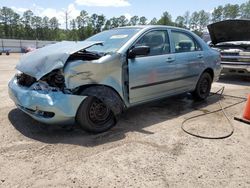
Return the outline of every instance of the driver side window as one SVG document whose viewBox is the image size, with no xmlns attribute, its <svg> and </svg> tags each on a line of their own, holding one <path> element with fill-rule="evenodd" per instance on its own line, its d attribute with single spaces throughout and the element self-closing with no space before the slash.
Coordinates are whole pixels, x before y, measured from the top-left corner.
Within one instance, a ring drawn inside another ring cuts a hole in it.
<svg viewBox="0 0 250 188">
<path fill-rule="evenodd" d="M 168 32 L 166 31 L 153 31 L 146 33 L 143 37 L 139 39 L 139 40 L 135 45 L 135 47 L 140 46 L 148 46 L 150 49 L 150 54 L 149 52 L 148 56 L 162 55 L 165 54 L 169 54 L 170 52 L 170 46 Z"/>
</svg>

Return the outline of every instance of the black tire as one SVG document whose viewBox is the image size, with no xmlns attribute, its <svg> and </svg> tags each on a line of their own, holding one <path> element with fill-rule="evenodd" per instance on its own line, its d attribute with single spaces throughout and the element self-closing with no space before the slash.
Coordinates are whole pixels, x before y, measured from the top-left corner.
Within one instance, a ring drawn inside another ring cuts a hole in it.
<svg viewBox="0 0 250 188">
<path fill-rule="evenodd" d="M 211 89 L 212 82 L 212 78 L 210 74 L 206 72 L 201 75 L 199 80 L 196 86 L 195 92 L 194 90 L 192 93 L 192 94 L 195 100 L 200 100 L 198 101 L 204 100 L 208 97 Z"/>
<path fill-rule="evenodd" d="M 9 55 L 11 54 L 8 52 L 6 52 L 7 57 Z"/>
<path fill-rule="evenodd" d="M 101 101 L 97 98 L 92 96 L 89 96 L 83 101 L 78 110 L 76 118 L 77 123 L 81 126 L 81 128 L 88 132 L 95 133 L 101 133 L 106 131 L 110 129 L 116 124 L 116 120 L 114 115 L 112 111 Z"/>
</svg>

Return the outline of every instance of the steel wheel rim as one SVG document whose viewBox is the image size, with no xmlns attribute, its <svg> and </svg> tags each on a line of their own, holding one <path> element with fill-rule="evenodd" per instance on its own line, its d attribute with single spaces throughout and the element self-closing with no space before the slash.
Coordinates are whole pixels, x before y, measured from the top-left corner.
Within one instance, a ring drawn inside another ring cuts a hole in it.
<svg viewBox="0 0 250 188">
<path fill-rule="evenodd" d="M 106 123 L 111 119 L 112 115 L 111 111 L 103 102 L 96 98 L 95 98 L 91 105 L 90 104 L 88 115 L 89 120 L 93 123 L 98 126 L 101 126 Z"/>
<path fill-rule="evenodd" d="M 202 95 L 206 95 L 208 92 L 210 87 L 209 86 L 209 80 L 208 79 L 204 79 L 201 81 L 200 88 L 200 94 Z"/>
</svg>

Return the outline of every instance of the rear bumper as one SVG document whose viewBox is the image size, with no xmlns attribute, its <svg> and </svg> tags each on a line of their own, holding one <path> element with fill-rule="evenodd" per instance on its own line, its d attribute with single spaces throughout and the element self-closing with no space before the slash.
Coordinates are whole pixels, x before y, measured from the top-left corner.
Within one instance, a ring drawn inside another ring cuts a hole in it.
<svg viewBox="0 0 250 188">
<path fill-rule="evenodd" d="M 18 86 L 15 77 L 9 83 L 9 95 L 19 109 L 38 121 L 48 124 L 71 124 L 75 122 L 75 117 L 78 109 L 81 103 L 86 97 L 84 96 L 69 95 L 61 92 L 45 91 L 37 91 L 31 90 L 27 88 Z"/>
<path fill-rule="evenodd" d="M 221 63 L 222 67 L 223 68 L 221 73 L 225 74 L 242 75 L 250 75 L 250 64 L 240 64 L 228 62 L 223 62 Z"/>
</svg>

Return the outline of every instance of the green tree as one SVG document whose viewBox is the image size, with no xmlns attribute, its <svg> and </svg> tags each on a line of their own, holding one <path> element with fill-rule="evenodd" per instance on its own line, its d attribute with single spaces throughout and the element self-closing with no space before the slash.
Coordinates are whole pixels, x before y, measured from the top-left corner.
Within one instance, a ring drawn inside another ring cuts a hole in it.
<svg viewBox="0 0 250 188">
<path fill-rule="evenodd" d="M 113 28 L 119 27 L 119 19 L 115 17 L 113 17 L 109 20 L 110 22 L 110 29 Z"/>
<path fill-rule="evenodd" d="M 18 24 L 20 16 L 14 12 L 11 8 L 5 7 L 4 7 L 0 9 L 0 22 L 2 22 L 4 27 L 3 26 L 4 36 L 10 38 L 12 38 L 13 37 L 15 33 L 15 29 L 17 29 L 16 25 Z"/>
<path fill-rule="evenodd" d="M 90 22 L 93 28 L 93 34 L 95 34 L 102 31 L 102 29 L 105 24 L 105 20 L 106 20 L 104 15 L 100 15 L 94 14 L 90 17 Z"/>
<path fill-rule="evenodd" d="M 111 29 L 111 21 L 109 20 L 107 20 L 104 26 L 104 30 L 108 30 Z"/>
<path fill-rule="evenodd" d="M 11 20 L 10 18 L 11 36 L 13 38 L 20 38 L 21 34 L 21 30 L 20 19 L 20 15 L 16 13 L 13 11 L 11 15 L 12 15 Z"/>
<path fill-rule="evenodd" d="M 178 16 L 175 21 L 177 27 L 179 27 L 186 28 L 185 23 L 185 18 L 182 16 Z"/>
<path fill-rule="evenodd" d="M 159 20 L 158 19 L 158 24 L 163 25 L 173 25 L 172 18 L 170 14 L 166 11 L 166 13 L 165 11 Z"/>
<path fill-rule="evenodd" d="M 233 5 L 231 4 L 227 4 L 224 6 L 223 13 L 223 18 L 226 19 L 234 19 L 238 18 L 238 17 L 240 14 L 240 8 L 238 4 Z"/>
<path fill-rule="evenodd" d="M 247 2 L 242 4 L 240 7 L 240 17 L 243 19 L 250 19 L 250 0 L 248 1 Z"/>
<path fill-rule="evenodd" d="M 210 21 L 210 14 L 203 10 L 194 12 L 190 15 L 188 11 L 183 15 L 177 16 L 175 22 L 172 21 L 172 17 L 168 12 L 164 12 L 160 18 L 161 19 L 154 18 L 148 23 L 145 16 L 137 17 L 139 16 L 133 16 L 129 21 L 123 14 L 119 17 L 113 17 L 107 20 L 104 15 L 92 14 L 90 17 L 86 11 L 82 10 L 78 16 L 70 21 L 70 30 L 60 29 L 58 20 L 55 17 L 50 19 L 47 17 L 41 17 L 35 14 L 30 10 L 25 11 L 22 16 L 21 16 L 10 8 L 6 7 L 0 7 L 0 33 L 1 37 L 31 39 L 56 40 L 83 40 L 94 34 L 104 30 L 129 25 L 144 25 L 149 24 L 154 25 L 158 24 L 165 25 L 173 25 L 185 28 L 190 29 L 200 35 L 206 28 Z M 211 22 L 217 22 L 226 19 L 235 19 L 237 18 L 250 19 L 250 0 L 240 5 L 236 4 L 227 4 L 224 6 L 219 6 L 214 9 L 211 15 Z"/>
<path fill-rule="evenodd" d="M 52 17 L 49 21 L 49 25 L 50 29 L 55 30 L 59 28 L 59 22 L 57 18 L 56 17 Z"/>
<path fill-rule="evenodd" d="M 206 28 L 209 23 L 210 19 L 210 17 L 209 13 L 208 13 L 203 10 L 202 10 L 198 12 L 196 11 L 191 15 L 190 22 L 190 26 L 191 30 L 195 32 L 196 34 L 201 35 L 202 35 L 203 32 Z"/>
<path fill-rule="evenodd" d="M 85 39 L 87 36 L 85 32 L 85 27 L 87 27 L 90 23 L 90 19 L 87 12 L 84 10 L 83 9 L 80 13 L 80 15 L 76 17 L 75 22 L 77 26 L 78 30 L 77 32 L 78 34 L 78 38 L 81 39 Z M 93 32 L 92 30 L 91 32 Z"/>
<path fill-rule="evenodd" d="M 131 17 L 129 24 L 130 25 L 134 26 L 139 24 L 139 17 L 138 16 L 135 16 Z"/>
<path fill-rule="evenodd" d="M 50 35 L 52 40 L 58 40 L 59 38 L 59 22 L 57 18 L 56 17 L 52 17 L 49 21 L 49 27 L 51 31 L 51 34 Z"/>
<path fill-rule="evenodd" d="M 41 34 L 42 32 L 41 36 L 42 34 L 41 38 L 42 40 L 46 40 L 47 38 L 47 41 L 50 37 L 49 24 L 49 18 L 46 16 L 42 18 L 42 30 Z"/>
<path fill-rule="evenodd" d="M 212 13 L 212 20 L 211 20 L 213 23 L 218 22 L 223 20 L 223 13 L 224 9 L 223 6 L 218 6 L 216 9 L 215 7 Z"/>
<path fill-rule="evenodd" d="M 32 18 L 34 15 L 32 11 L 30 10 L 28 10 L 24 12 L 22 18 L 22 22 L 24 26 L 24 33 L 23 37 L 27 39 L 33 39 L 33 32 L 31 27 L 32 25 Z"/>
<path fill-rule="evenodd" d="M 189 29 L 190 27 L 190 12 L 188 11 L 187 10 L 184 14 L 183 19 L 184 17 L 184 26 Z"/>
<path fill-rule="evenodd" d="M 78 29 L 83 28 L 88 25 L 89 20 L 88 13 L 84 10 L 83 9 L 80 13 L 80 15 L 76 17 L 76 20 L 75 20 L 77 24 Z"/>
<path fill-rule="evenodd" d="M 98 15 L 96 24 L 95 28 L 97 29 L 95 29 L 96 33 L 101 32 L 105 24 L 105 22 L 106 20 L 104 15 Z"/>
<path fill-rule="evenodd" d="M 32 16 L 32 22 L 31 20 L 32 25 L 32 29 L 35 30 L 35 38 L 37 39 L 41 39 L 42 35 L 42 18 L 38 16 L 34 16 L 33 18 Z"/>
<path fill-rule="evenodd" d="M 143 16 L 139 18 L 139 25 L 146 25 L 147 23 L 147 18 L 144 16 Z"/>
<path fill-rule="evenodd" d="M 202 9 L 199 13 L 199 32 L 204 32 L 202 31 L 206 30 L 208 23 L 209 25 L 210 19 L 210 14 L 206 12 L 203 10 Z"/>
<path fill-rule="evenodd" d="M 198 31 L 199 25 L 199 21 L 200 17 L 199 19 L 199 14 L 196 10 L 195 12 L 193 12 L 190 18 L 190 29 L 194 31 L 196 31 L 194 30 Z"/>
<path fill-rule="evenodd" d="M 158 20 L 156 20 L 158 19 L 154 17 L 150 22 L 149 24 L 152 25 L 157 25 Z"/>
<path fill-rule="evenodd" d="M 68 36 L 70 40 L 72 40 L 77 41 L 78 39 L 77 29 L 76 24 L 76 20 L 74 19 L 70 21 L 70 30 Z"/>
<path fill-rule="evenodd" d="M 123 15 L 118 18 L 118 23 L 119 27 L 122 27 L 127 25 L 128 23 L 128 19 Z"/>
</svg>

